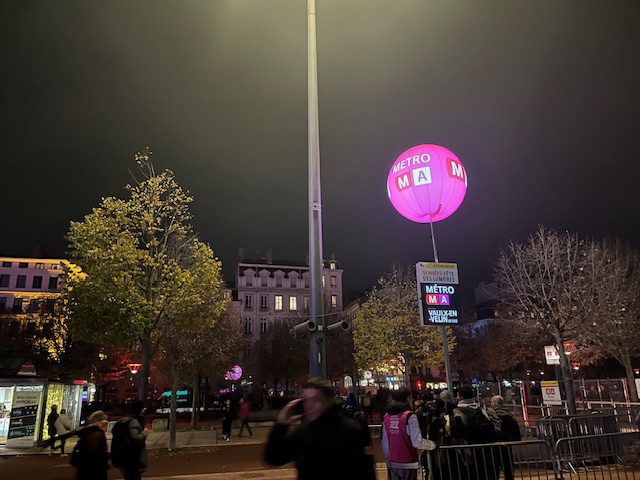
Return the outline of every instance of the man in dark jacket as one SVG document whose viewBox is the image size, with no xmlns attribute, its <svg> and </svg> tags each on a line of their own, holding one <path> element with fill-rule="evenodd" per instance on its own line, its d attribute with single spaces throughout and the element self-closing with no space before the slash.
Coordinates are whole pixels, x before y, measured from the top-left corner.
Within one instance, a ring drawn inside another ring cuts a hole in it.
<svg viewBox="0 0 640 480">
<path fill-rule="evenodd" d="M 373 458 L 364 454 L 364 448 L 370 444 L 371 440 L 368 429 L 361 421 L 343 416 L 341 410 L 335 403 L 334 393 L 330 383 L 320 379 L 311 379 L 303 388 L 303 397 L 289 402 L 279 414 L 276 422 L 269 436 L 265 451 L 265 459 L 268 464 L 278 466 L 294 461 L 296 465 L 299 480 L 353 480 L 374 478 Z M 303 408 L 302 414 L 297 414 L 301 403 Z"/>
<path fill-rule="evenodd" d="M 128 439 L 128 451 L 123 463 L 118 466 L 125 480 L 140 480 L 143 472 L 147 469 L 148 463 L 146 445 L 146 440 L 148 433 L 144 428 L 145 419 L 144 421 L 145 408 L 143 402 L 137 401 L 132 404 L 129 417 L 119 421 L 127 423 Z"/>
</svg>

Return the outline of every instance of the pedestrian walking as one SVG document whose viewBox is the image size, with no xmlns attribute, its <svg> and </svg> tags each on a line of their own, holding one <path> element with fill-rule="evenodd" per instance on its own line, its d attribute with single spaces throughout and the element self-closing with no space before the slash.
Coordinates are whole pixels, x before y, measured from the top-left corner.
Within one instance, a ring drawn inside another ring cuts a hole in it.
<svg viewBox="0 0 640 480">
<path fill-rule="evenodd" d="M 87 425 L 78 432 L 79 440 L 72 453 L 71 460 L 71 464 L 77 469 L 76 476 L 76 480 L 107 480 L 107 475 L 109 455 L 107 448 L 106 433 L 108 422 L 108 417 L 103 411 L 99 410 L 90 415 L 87 420 Z"/>
<path fill-rule="evenodd" d="M 504 442 L 513 442 L 521 440 L 521 433 L 519 425 L 509 410 L 505 406 L 505 402 L 503 397 L 499 395 L 494 395 L 491 399 L 491 413 L 495 414 L 500 420 L 501 427 L 500 431 L 497 435 L 497 441 Z M 500 453 L 497 466 L 497 478 L 500 474 L 500 470 L 504 470 L 504 480 L 513 480 L 514 476 L 514 463 L 512 446 L 500 446 Z"/>
<path fill-rule="evenodd" d="M 226 399 L 223 405 L 223 411 L 222 426 L 223 438 L 226 442 L 230 441 L 232 427 L 233 417 L 232 403 L 230 399 Z"/>
<path fill-rule="evenodd" d="M 246 426 L 250 436 L 254 436 L 253 435 L 249 422 L 250 408 L 250 403 L 245 399 L 241 397 L 238 413 L 238 417 L 240 421 L 240 427 L 239 436 L 240 438 L 243 434 L 244 427 Z"/>
<path fill-rule="evenodd" d="M 112 432 L 111 457 L 113 466 L 120 470 L 125 480 L 140 480 L 148 465 L 148 459 L 146 445 L 146 441 L 148 434 L 144 427 L 146 410 L 143 401 L 137 401 L 131 405 L 128 417 L 120 419 L 113 427 Z"/>
<path fill-rule="evenodd" d="M 335 395 L 331 383 L 324 380 L 311 378 L 303 387 L 303 397 L 288 403 L 279 413 L 275 424 L 270 433 L 265 450 L 265 462 L 271 465 L 280 466 L 293 461 L 296 466 L 299 480 L 375 480 L 374 457 L 364 454 L 364 448 L 371 443 L 371 438 L 367 427 L 361 422 L 343 415 L 341 407 L 335 403 Z"/>
<path fill-rule="evenodd" d="M 56 437 L 53 438 L 59 438 L 60 444 L 61 456 L 66 456 L 65 451 L 65 445 L 67 438 L 64 434 L 68 433 L 71 429 L 71 421 L 66 413 L 66 409 L 61 409 L 60 413 L 57 419 L 55 420 L 54 425 L 56 433 Z"/>
<path fill-rule="evenodd" d="M 423 438 L 417 416 L 412 412 L 410 407 L 412 403 L 411 392 L 407 389 L 400 389 L 392 393 L 392 403 L 384 417 L 382 431 L 382 447 L 387 466 L 388 480 L 416 480 L 418 477 L 420 450 L 433 450 L 436 444 Z"/>
<path fill-rule="evenodd" d="M 49 455 L 53 455 L 53 451 L 59 447 L 55 447 L 56 435 L 57 434 L 56 430 L 55 423 L 59 415 L 57 410 L 58 406 L 56 405 L 52 405 L 51 410 L 47 418 L 47 432 L 50 438 L 49 442 L 50 448 Z"/>
</svg>

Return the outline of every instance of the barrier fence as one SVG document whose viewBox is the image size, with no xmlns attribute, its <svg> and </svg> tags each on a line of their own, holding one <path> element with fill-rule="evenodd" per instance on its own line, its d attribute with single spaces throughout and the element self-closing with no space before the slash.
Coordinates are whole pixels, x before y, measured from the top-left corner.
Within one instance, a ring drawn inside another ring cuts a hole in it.
<svg viewBox="0 0 640 480">
<path fill-rule="evenodd" d="M 472 445 L 455 445 L 441 446 L 423 456 L 425 478 L 433 480 L 478 480 L 551 479 L 555 480 L 592 479 L 619 479 L 631 480 L 640 479 L 640 432 L 617 432 L 573 437 L 560 438 L 552 444 L 542 439 L 514 442 Z"/>
</svg>

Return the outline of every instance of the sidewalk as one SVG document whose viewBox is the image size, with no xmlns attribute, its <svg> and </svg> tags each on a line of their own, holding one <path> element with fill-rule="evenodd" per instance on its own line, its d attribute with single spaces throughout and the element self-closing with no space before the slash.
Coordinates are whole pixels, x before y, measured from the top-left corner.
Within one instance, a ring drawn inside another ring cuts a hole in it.
<svg viewBox="0 0 640 480">
<path fill-rule="evenodd" d="M 275 480 L 291 480 L 297 478 L 296 469 L 285 468 L 281 468 L 283 469 L 234 472 L 209 474 L 187 475 L 159 477 L 149 477 L 145 480 L 245 480 L 248 478 L 254 479 Z M 377 466 L 376 473 L 377 480 L 387 480 L 387 475 L 386 467 Z"/>
<path fill-rule="evenodd" d="M 220 429 L 192 430 L 180 431 L 176 432 L 176 448 L 193 447 L 224 446 L 242 444 L 260 444 L 265 443 L 271 426 L 252 426 L 254 436 L 249 436 L 246 430 L 243 437 L 239 437 L 239 428 L 233 428 L 231 438 L 229 442 L 223 440 Z M 45 454 L 49 454 L 49 449 L 37 447 L 29 448 L 11 448 L 4 446 L 0 446 L 0 456 L 30 455 Z M 147 441 L 147 448 L 151 450 L 156 449 L 164 449 L 168 447 L 169 432 L 155 432 L 148 429 L 149 434 Z M 77 437 L 73 437 L 66 442 L 65 449 L 66 454 L 70 454 L 77 442 Z M 111 434 L 107 434 L 107 440 L 109 446 L 111 442 Z"/>
</svg>

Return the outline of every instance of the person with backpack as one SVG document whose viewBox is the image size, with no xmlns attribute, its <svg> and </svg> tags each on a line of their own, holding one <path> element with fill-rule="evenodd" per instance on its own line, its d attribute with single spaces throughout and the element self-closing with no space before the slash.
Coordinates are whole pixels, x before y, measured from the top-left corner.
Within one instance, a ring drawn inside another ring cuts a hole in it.
<svg viewBox="0 0 640 480">
<path fill-rule="evenodd" d="M 79 430 L 78 434 L 79 439 L 72 453 L 71 460 L 71 465 L 77 469 L 76 476 L 76 480 L 107 480 L 107 475 L 109 455 L 107 448 L 106 432 L 108 423 L 108 417 L 103 411 L 99 410 L 91 414 L 87 419 L 86 426 Z"/>
<path fill-rule="evenodd" d="M 382 448 L 387 464 L 388 480 L 416 480 L 420 466 L 419 459 L 419 450 L 433 450 L 436 444 L 423 438 L 417 416 L 411 410 L 411 392 L 407 389 L 400 389 L 392 393 L 393 401 L 383 419 L 382 434 Z"/>
<path fill-rule="evenodd" d="M 117 421 L 112 430 L 111 457 L 113 466 L 119 469 L 126 480 L 137 480 L 141 479 L 142 473 L 147 470 L 148 463 L 146 447 L 146 441 L 148 433 L 144 428 L 144 420 L 145 408 L 143 402 L 137 401 L 132 404 L 129 416 Z"/>
<path fill-rule="evenodd" d="M 497 439 L 494 424 L 485 410 L 474 400 L 472 387 L 463 386 L 458 389 L 458 403 L 454 411 L 454 415 L 450 429 L 450 433 L 454 444 L 476 445 L 494 443 Z M 482 480 L 495 478 L 496 465 L 499 452 L 491 447 L 475 447 L 471 449 L 465 449 L 463 460 L 459 467 L 467 472 L 465 476 L 460 471 L 461 477 Z"/>
<path fill-rule="evenodd" d="M 519 425 L 508 409 L 504 405 L 504 398 L 499 395 L 494 395 L 491 399 L 491 408 L 487 411 L 499 418 L 501 426 L 497 441 L 504 442 L 516 442 L 522 439 Z M 499 462 L 497 466 L 497 476 L 499 476 L 501 468 L 504 472 L 504 476 L 505 480 L 513 480 L 514 476 L 513 472 L 514 466 L 513 452 L 511 446 L 501 446 L 500 451 Z"/>
</svg>

